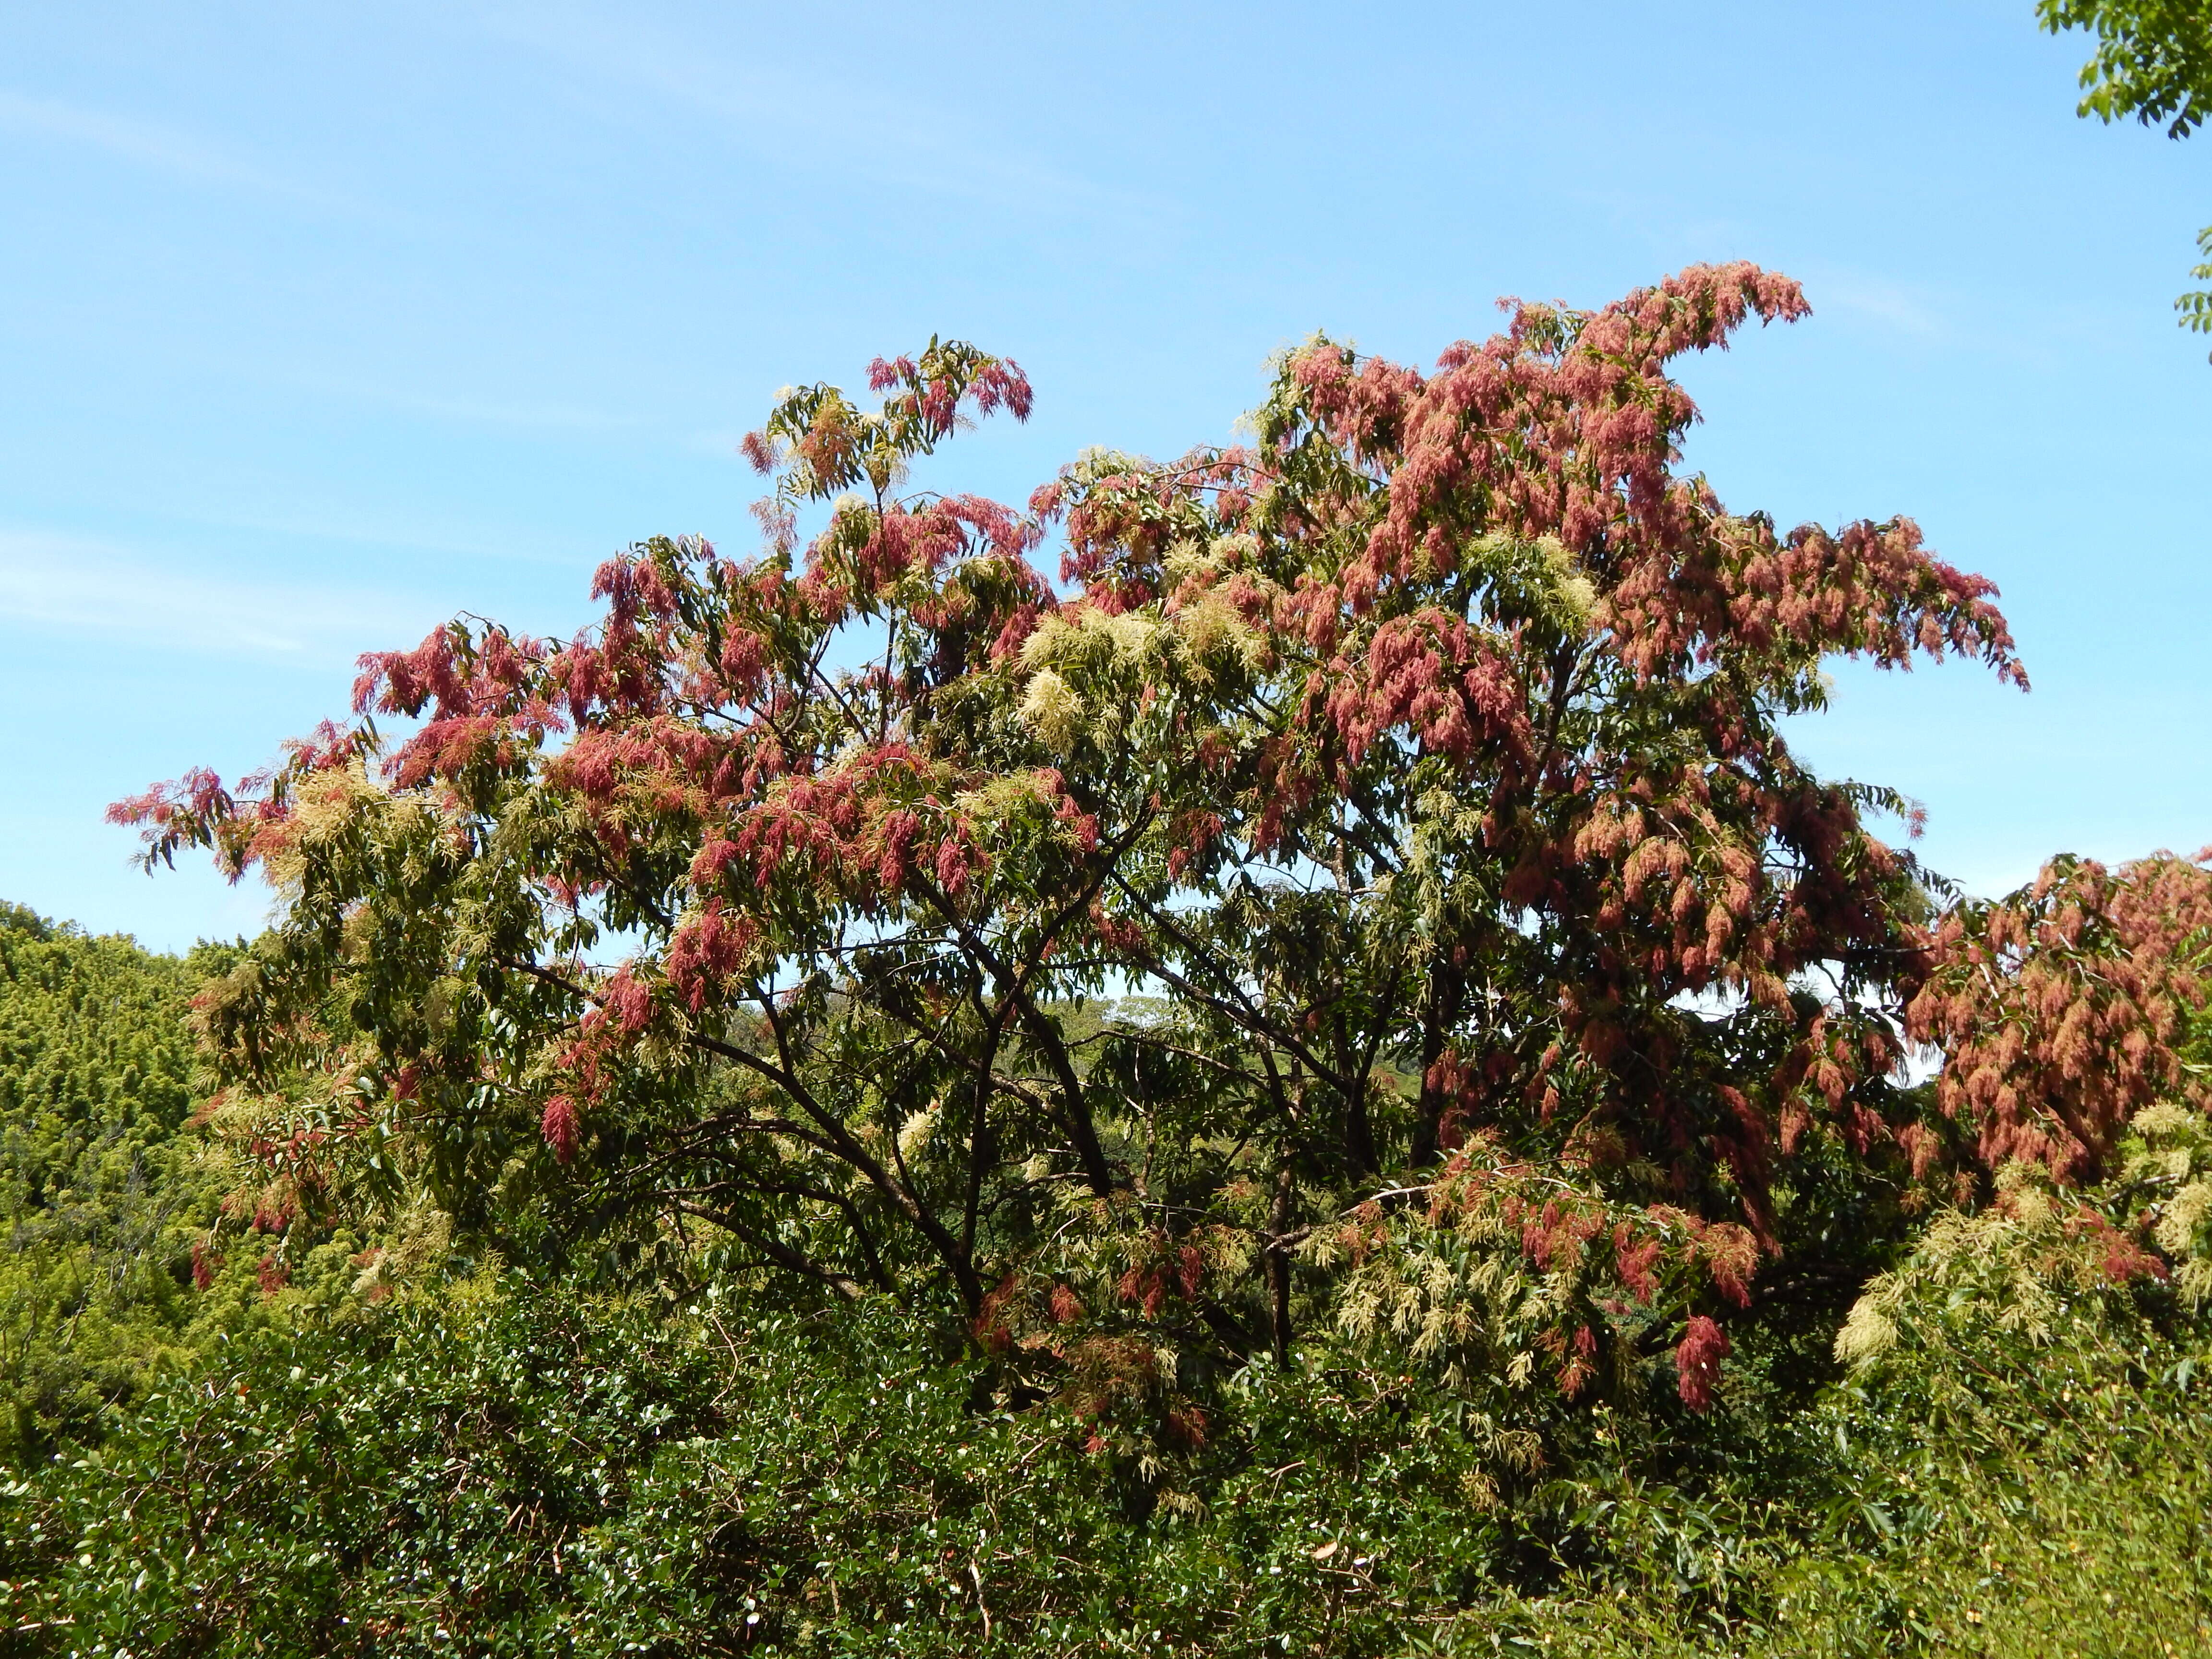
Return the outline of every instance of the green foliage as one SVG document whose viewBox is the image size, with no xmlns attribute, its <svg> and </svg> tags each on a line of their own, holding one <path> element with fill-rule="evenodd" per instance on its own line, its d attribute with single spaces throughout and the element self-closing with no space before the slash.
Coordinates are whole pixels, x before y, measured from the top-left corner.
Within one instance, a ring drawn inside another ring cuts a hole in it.
<svg viewBox="0 0 2212 1659">
<path fill-rule="evenodd" d="M 355 1306 L 360 1243 L 350 1232 L 258 1231 L 223 1217 L 241 1172 L 234 1162 L 185 1127 L 196 1102 L 188 1001 L 196 989 L 237 960 L 237 947 L 203 945 L 184 960 L 148 953 L 125 937 L 93 938 L 13 905 L 0 905 L 0 1213 L 9 1246 L 0 1256 L 0 1459 L 22 1462 L 57 1447 L 94 1443 L 129 1411 L 163 1370 L 185 1364 L 224 1337 Z"/>
<path fill-rule="evenodd" d="M 2053 34 L 2074 28 L 2091 30 L 2098 36 L 2097 52 L 2080 72 L 2084 95 L 2076 112 L 2107 122 L 2133 117 L 2146 125 L 2164 124 L 2168 137 L 2184 138 L 2201 125 L 2212 101 L 2212 13 L 2198 0 L 2037 0 L 2039 21 Z M 2212 288 L 2184 295 L 2174 302 L 2183 326 L 2197 332 L 2212 332 Z M 2212 283 L 2212 226 L 2199 233 L 2199 245 L 2208 259 L 2191 270 L 2193 278 Z"/>
<path fill-rule="evenodd" d="M 2212 1651 L 2212 1430 L 2204 1400 L 2212 1333 L 2203 1315 L 2212 1139 L 2199 1115 L 2159 1105 L 2138 1115 L 2122 1175 L 2099 1192 L 2061 1196 L 2016 1171 L 1994 1208 L 1937 1218 L 1909 1261 L 1871 1285 L 1838 1337 L 1852 1376 L 1802 1426 L 1808 1437 L 1833 1440 L 1838 1463 L 1826 1553 L 1792 1565 L 1778 1580 L 1777 1610 L 1821 1629 L 1832 1651 L 1870 1651 L 1881 1631 L 1909 1630 L 1929 1646 L 2005 1654 L 2048 1651 L 2051 1632 L 2066 1632 L 2065 1650 L 2114 1655 Z M 2134 1272 L 2121 1223 L 2144 1214 L 2179 1265 L 2172 1282 Z"/>
<path fill-rule="evenodd" d="M 9 904 L 0 907 L 0 1220 L 8 1227 L 9 1249 L 0 1259 L 0 1437 L 25 1449 L 55 1433 L 88 1433 L 109 1408 L 135 1398 L 161 1361 L 183 1349 L 197 1312 L 191 1294 L 191 1241 L 212 1218 L 219 1190 L 175 1137 L 191 1107 L 191 1040 L 184 1016 L 198 966 L 145 953 L 125 938 L 92 938 Z"/>
<path fill-rule="evenodd" d="M 2038 0 L 2038 21 L 2052 33 L 2076 28 L 2093 31 L 2098 37 L 2097 52 L 2080 73 L 2084 95 L 2077 112 L 2108 122 L 2133 117 L 2146 125 L 2165 124 L 2169 137 L 2184 137 L 2201 125 L 2212 98 L 2212 16 L 2197 0 Z"/>
<path fill-rule="evenodd" d="M 560 1609 L 538 1605 L 544 1591 L 580 1574 L 613 1598 L 632 1635 L 651 1625 L 655 1596 L 620 1546 L 590 1529 L 625 1512 L 624 1494 L 653 1447 L 696 1426 L 711 1394 L 683 1346 L 617 1320 L 611 1328 L 631 1340 L 610 1358 L 610 1334 L 535 1306 L 514 1312 L 465 1292 L 371 1330 L 264 1330 L 218 1347 L 203 1374 L 167 1377 L 100 1451 L 50 1468 L 37 1498 L 21 1489 L 9 1538 L 19 1564 L 59 1565 L 59 1583 L 18 1598 L 18 1627 L 65 1610 L 74 1651 L 369 1653 L 434 1647 L 453 1632 L 472 1651 L 536 1653 Z M 649 1549 L 662 1577 L 689 1540 L 678 1532 Z"/>
<path fill-rule="evenodd" d="M 7 1535 L 16 1627 L 64 1628 L 71 1652 L 449 1653 L 781 1652 L 961 1654 L 994 1639 L 1008 1650 L 1383 1651 L 1413 1611 L 1497 1591 L 1495 1561 L 1510 1571 L 1514 1529 L 1479 1477 L 1475 1443 L 1432 1397 L 1346 1374 L 1254 1375 L 1233 1440 L 1165 1470 L 1092 1454 L 1079 1419 L 991 1395 L 975 1362 L 938 1360 L 878 1303 L 859 1317 L 726 1323 L 720 1307 L 668 1325 L 629 1308 L 476 1282 L 401 1306 L 380 1328 L 251 1339 L 222 1352 L 204 1376 L 167 1382 L 98 1455 L 43 1468 L 15 1489 Z"/>
<path fill-rule="evenodd" d="M 2178 296 L 2174 305 L 2181 315 L 2182 325 L 2192 331 L 2212 334 L 2212 286 Z M 2190 271 L 2192 278 L 2212 285 L 2212 227 L 2206 227 L 2198 234 L 2199 252 L 2205 258 Z"/>
<path fill-rule="evenodd" d="M 1262 1359 L 1236 1381 L 1204 1444 L 1139 1457 L 1098 1446 L 1089 1420 L 999 1389 L 987 1365 L 934 1352 L 926 1326 L 876 1301 L 832 1314 L 776 1316 L 732 1288 L 676 1318 L 489 1273 L 399 1299 L 372 1322 L 252 1334 L 217 1346 L 200 1374 L 168 1376 L 99 1452 L 43 1463 L 9 1487 L 0 1522 L 2 1591 L 17 1637 L 67 1654 L 1073 1654 L 1338 1655 L 2036 1654 L 2164 1655 L 2212 1652 L 2212 1432 L 2201 1406 L 2209 1331 L 2168 1291 L 2106 1286 L 2037 1339 L 2002 1298 L 1962 1292 L 1955 1250 L 1905 1264 L 1883 1289 L 1899 1338 L 1808 1411 L 1767 1384 L 1759 1353 L 1739 1355 L 1714 1411 L 1648 1436 L 1606 1414 L 1564 1455 L 1502 1435 L 1450 1393 L 1322 1346 L 1282 1372 Z"/>
</svg>

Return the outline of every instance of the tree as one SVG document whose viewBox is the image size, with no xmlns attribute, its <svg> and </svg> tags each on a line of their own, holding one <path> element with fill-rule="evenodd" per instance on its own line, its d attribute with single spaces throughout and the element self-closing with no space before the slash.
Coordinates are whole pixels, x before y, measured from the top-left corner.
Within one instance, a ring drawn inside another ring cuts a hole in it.
<svg viewBox="0 0 2212 1659">
<path fill-rule="evenodd" d="M 2067 855 L 2053 860 L 2031 885 L 1997 902 L 1960 904 L 1942 919 L 1930 940 L 1936 967 L 1907 1010 L 1911 1036 L 1940 1048 L 1948 1059 L 1937 1090 L 1943 1114 L 1972 1132 L 1982 1162 L 1991 1168 L 2015 1161 L 2044 1166 L 2054 1178 L 2093 1182 L 2108 1173 L 2113 1151 L 2136 1114 L 2160 1101 L 2183 1105 L 2200 1118 L 2212 1103 L 2203 1066 L 2187 1054 L 2209 999 L 2203 964 L 2212 941 L 2212 873 L 2195 862 L 2162 854 L 2112 869 Z M 1923 1159 L 1935 1155 L 1936 1141 L 1923 1131 L 1914 1146 Z"/>
<path fill-rule="evenodd" d="M 193 846 L 276 885 L 283 915 L 198 1012 L 223 1087 L 216 1117 L 264 1149 L 301 1207 L 426 1184 L 470 1229 L 539 1194 L 634 1249 L 773 1272 L 832 1296 L 948 1297 L 976 1344 L 1043 1370 L 1103 1428 L 1123 1404 L 1291 1341 L 1304 1317 L 1391 1330 L 1459 1375 L 1548 1376 L 1568 1397 L 1628 1389 L 1643 1358 L 1672 1347 L 1682 1398 L 1700 1406 L 1760 1264 L 1786 1253 L 1820 1170 L 1891 1163 L 1926 1103 L 1897 1079 L 1902 1007 L 1926 975 L 1927 880 L 1867 819 L 1913 809 L 1889 791 L 1816 778 L 1784 742 L 1782 717 L 1824 705 L 1826 659 L 1972 656 L 2025 685 L 1990 585 L 1934 559 L 1908 519 L 1782 531 L 1675 470 L 1694 404 L 1667 373 L 1673 358 L 1808 309 L 1795 283 L 1742 264 L 1693 268 L 1593 313 L 1514 304 L 1505 333 L 1449 349 L 1428 376 L 1319 337 L 1279 363 L 1250 445 L 1164 462 L 1092 452 L 1015 510 L 969 495 L 897 493 L 905 472 L 972 415 L 1030 408 L 1018 368 L 959 343 L 872 365 L 873 410 L 823 385 L 786 395 L 745 450 L 774 482 L 763 556 L 735 562 L 695 538 L 645 542 L 599 569 L 600 624 L 562 643 L 465 617 L 410 650 L 364 658 L 355 723 L 295 744 L 278 768 L 230 788 L 204 770 L 114 809 L 147 829 L 149 867 Z M 1378 1253 L 1451 1259 L 1458 1300 L 1376 1278 Z M 1065 538 L 1059 587 L 1031 560 L 1055 531 Z"/>
<path fill-rule="evenodd" d="M 2097 34 L 2098 50 L 2079 74 L 2084 94 L 2076 112 L 2107 123 L 2133 116 L 2145 125 L 2164 125 L 2168 138 L 2185 138 L 2200 125 L 2212 100 L 2212 13 L 2197 0 L 2038 0 L 2038 18 L 2045 30 L 2056 34 L 2077 27 Z M 2184 295 L 2174 302 L 2183 326 L 2196 332 L 2212 332 L 2212 289 Z M 2206 261 L 2191 270 L 2195 279 L 2212 283 L 2212 227 L 2205 228 L 2197 239 Z"/>
</svg>

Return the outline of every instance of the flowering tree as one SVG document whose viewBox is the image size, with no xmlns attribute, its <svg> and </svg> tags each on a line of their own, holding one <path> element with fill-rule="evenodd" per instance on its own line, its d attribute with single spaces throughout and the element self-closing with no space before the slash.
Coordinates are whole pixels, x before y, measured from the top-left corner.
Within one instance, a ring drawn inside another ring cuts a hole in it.
<svg viewBox="0 0 2212 1659">
<path fill-rule="evenodd" d="M 1794 283 L 1744 264 L 1694 268 L 1594 313 L 1516 305 L 1504 334 L 1451 348 L 1427 376 L 1318 338 L 1280 363 L 1250 445 L 1167 462 L 1091 453 L 1016 510 L 970 496 L 900 493 L 907 470 L 969 416 L 1030 409 L 1017 368 L 957 343 L 872 366 L 873 410 L 820 385 L 785 396 L 745 452 L 774 481 L 764 554 L 740 563 L 693 538 L 649 541 L 599 571 L 599 624 L 565 643 L 466 618 L 364 665 L 353 726 L 327 728 L 236 788 L 203 771 L 115 809 L 147 829 L 149 864 L 201 846 L 234 876 L 258 866 L 283 896 L 283 916 L 200 1012 L 226 1090 L 214 1110 L 262 1150 L 293 1206 L 377 1181 L 426 1183 L 465 1224 L 541 1192 L 653 1248 L 701 1249 L 849 1295 L 950 1292 L 978 1342 L 1054 1365 L 1085 1410 L 1150 1384 L 1163 1344 L 1231 1358 L 1288 1345 L 1308 1312 L 1577 1395 L 1671 1344 L 1685 1400 L 1704 1403 L 1730 1311 L 1786 1243 L 1777 1187 L 1806 1158 L 1881 1161 L 1923 1113 L 1896 1080 L 1902 1006 L 1923 986 L 1929 902 L 1917 867 L 1864 821 L 1910 805 L 1881 789 L 1820 781 L 1790 752 L 1778 722 L 1824 702 L 1826 659 L 1969 656 L 2025 684 L 1990 585 L 1931 557 L 1909 520 L 1782 531 L 1676 470 L 1693 404 L 1667 372 L 1673 358 L 1807 309 Z M 1061 538 L 1058 586 L 1034 561 Z"/>
<path fill-rule="evenodd" d="M 2031 885 L 1998 902 L 1957 906 L 1934 931 L 1931 954 L 1938 965 L 1907 1009 L 1911 1036 L 1942 1048 L 1948 1062 L 1936 1085 L 1942 1113 L 1972 1135 L 1982 1162 L 1992 1166 L 2014 1161 L 2039 1164 L 2060 1181 L 2094 1180 L 2110 1172 L 2112 1156 L 2134 1115 L 2161 1100 L 2185 1105 L 2201 1115 L 2212 1102 L 2203 1069 L 2185 1057 L 2209 994 L 2203 968 L 2212 945 L 2212 872 L 2196 861 L 2160 855 L 2113 869 L 2069 856 L 2053 860 Z M 1907 1144 L 1923 1167 L 1939 1151 L 1931 1128 L 1908 1130 Z"/>
</svg>

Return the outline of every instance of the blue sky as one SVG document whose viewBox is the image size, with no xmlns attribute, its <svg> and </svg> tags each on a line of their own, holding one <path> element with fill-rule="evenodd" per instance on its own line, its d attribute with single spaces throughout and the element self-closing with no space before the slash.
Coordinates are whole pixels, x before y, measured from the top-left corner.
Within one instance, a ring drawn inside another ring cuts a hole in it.
<svg viewBox="0 0 2212 1659">
<path fill-rule="evenodd" d="M 732 447 L 784 383 L 856 380 L 868 357 L 953 334 L 1019 359 L 1040 394 L 1030 426 L 993 425 L 945 451 L 928 481 L 1016 497 L 1090 443 L 1167 454 L 1229 434 L 1276 351 L 1317 328 L 1424 365 L 1454 338 L 1489 333 L 1502 293 L 1595 305 L 1691 261 L 1748 257 L 1802 279 L 1816 314 L 1683 370 L 1707 416 L 1690 449 L 1729 504 L 1793 521 L 1910 513 L 1945 556 L 1997 580 L 2037 688 L 2024 698 L 1970 666 L 1839 678 L 1838 707 L 1797 735 L 1827 770 L 1899 786 L 1930 809 L 1924 855 L 1980 891 L 2016 884 L 2060 848 L 2116 857 L 2212 842 L 2204 618 L 2212 614 L 2212 368 L 2169 311 L 2212 204 L 2212 145 L 2076 120 L 2072 78 L 2087 43 L 2036 33 L 2028 0 L 1839 7 L 1761 4 L 917 6 L 230 4 L 15 5 L 0 13 L 0 895 L 167 948 L 258 925 L 265 900 L 198 869 L 147 881 L 102 805 L 201 761 L 236 774 L 343 702 L 358 652 L 411 642 L 457 608 L 564 634 L 586 621 L 589 570 L 634 538 L 690 530 L 744 549 L 755 483 Z"/>
</svg>

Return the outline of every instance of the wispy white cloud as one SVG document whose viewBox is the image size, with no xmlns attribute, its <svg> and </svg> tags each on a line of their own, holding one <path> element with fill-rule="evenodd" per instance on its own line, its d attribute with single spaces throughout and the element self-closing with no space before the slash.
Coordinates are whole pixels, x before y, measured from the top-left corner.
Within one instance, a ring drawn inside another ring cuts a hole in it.
<svg viewBox="0 0 2212 1659">
<path fill-rule="evenodd" d="M 79 638 L 124 639 L 196 654 L 295 661 L 349 661 L 362 650 L 415 637 L 437 619 L 434 609 L 401 595 L 336 586 L 245 581 L 172 568 L 109 544 L 40 532 L 0 530 L 0 626 Z"/>
<path fill-rule="evenodd" d="M 738 454 L 748 429 L 736 427 L 696 429 L 683 435 L 681 445 L 686 453 L 726 458 Z M 738 475 L 747 485 L 755 482 L 755 476 L 748 464 Z"/>
<path fill-rule="evenodd" d="M 190 182 L 236 188 L 324 205 L 334 204 L 329 196 L 276 173 L 230 148 L 183 129 L 50 99 L 29 97 L 0 88 L 0 127 L 94 149 L 118 159 Z"/>
<path fill-rule="evenodd" d="M 714 50 L 709 41 L 650 27 L 632 10 L 533 5 L 486 13 L 476 21 L 489 33 L 631 94 L 643 92 L 653 111 L 682 110 L 784 167 L 831 169 L 884 185 L 1030 211 L 1058 202 L 1091 213 L 1109 207 L 1135 216 L 1162 217 L 1170 211 L 1168 199 L 1117 181 L 1109 183 L 1059 164 L 1007 134 L 989 131 L 964 110 L 954 112 L 943 83 L 919 76 L 927 92 L 874 78 L 848 61 L 835 76 L 792 62 L 746 61 Z"/>
<path fill-rule="evenodd" d="M 596 547 L 579 552 L 574 545 L 477 524 L 443 522 L 408 516 L 400 509 L 384 516 L 355 503 L 322 501 L 310 499 L 290 509 L 264 505 L 252 511 L 228 500 L 212 504 L 206 511 L 179 511 L 179 520 L 201 528 L 411 554 L 438 556 L 445 559 L 569 569 L 599 555 Z"/>
<path fill-rule="evenodd" d="M 496 428 L 574 432 L 602 432 L 632 428 L 641 424 L 635 417 L 612 414 L 579 404 L 527 400 L 478 400 L 386 392 L 379 393 L 364 387 L 356 393 L 365 399 L 380 396 L 391 405 L 459 424 Z"/>
<path fill-rule="evenodd" d="M 1902 284 L 1866 273 L 1818 268 L 1806 277 L 1807 294 L 1817 310 L 1826 308 L 1857 315 L 1898 331 L 1930 339 L 1947 332 L 1942 319 L 1928 297 Z"/>
</svg>

